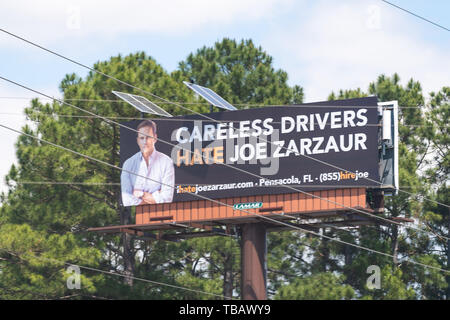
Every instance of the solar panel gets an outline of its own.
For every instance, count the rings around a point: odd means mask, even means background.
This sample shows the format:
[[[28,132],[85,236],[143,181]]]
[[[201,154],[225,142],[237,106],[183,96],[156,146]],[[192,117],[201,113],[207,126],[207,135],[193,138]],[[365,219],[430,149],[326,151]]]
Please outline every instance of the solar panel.
[[[130,94],[130,96],[137,100],[139,102],[147,107],[155,114],[157,114],[165,116],[172,117],[172,116],[160,107],[155,104],[144,97]]]
[[[184,81],[183,82],[183,83],[195,92],[201,96],[211,104],[217,107],[228,110],[237,110],[237,108],[236,108],[225,100],[212,90],[208,88],[198,85]]]
[[[140,103],[134,99],[128,94],[123,93],[114,91],[112,91],[114,94],[120,98],[133,106],[137,109],[142,112],[148,112],[147,108]]]
[[[141,112],[163,116],[168,117],[173,117],[169,113],[144,97],[140,96],[116,91],[112,91],[115,95],[133,106]]]

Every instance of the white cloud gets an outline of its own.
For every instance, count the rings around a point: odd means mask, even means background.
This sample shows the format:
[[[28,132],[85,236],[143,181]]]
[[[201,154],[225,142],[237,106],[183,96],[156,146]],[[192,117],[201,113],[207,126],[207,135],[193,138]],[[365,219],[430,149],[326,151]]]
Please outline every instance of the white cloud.
[[[168,0],[164,1],[158,0],[147,1],[143,0],[124,1],[104,0],[81,0],[68,2],[53,0],[30,1],[22,0],[5,2],[1,4],[0,19],[4,28],[37,41],[57,41],[67,37],[92,35],[108,37],[115,37],[122,34],[137,32],[143,32],[180,35],[188,33],[200,28],[208,28],[212,25],[231,25],[236,22],[241,21],[251,22],[271,15],[291,4],[294,0],[232,0],[222,1],[200,0]],[[10,43],[12,40],[4,40]]]
[[[306,100],[311,101],[324,100],[332,90],[359,88],[366,91],[369,83],[383,73],[389,76],[396,72],[400,75],[403,85],[411,78],[421,82],[425,94],[450,84],[448,70],[450,70],[450,60],[447,53],[432,43],[420,38],[418,30],[422,22],[413,19],[405,20],[390,8],[371,2],[364,3],[358,2],[331,2],[327,1],[315,6],[312,13],[281,37],[273,36],[273,40],[281,47],[293,53],[297,65],[293,68],[288,68],[292,82],[300,84],[305,87]]]
[[[13,163],[17,163],[15,153],[15,142],[17,141],[18,135],[4,128],[0,128],[0,150],[2,150],[2,157],[0,157],[0,192],[6,192],[6,185],[4,185],[4,178]],[[25,117],[23,114],[23,106],[29,103],[25,100],[19,99],[0,99],[0,124],[10,127],[16,130],[21,130],[22,126],[25,125]],[[14,91],[6,92],[0,88],[0,95],[5,98],[7,94],[17,96]]]
[[[24,109],[30,106],[30,99],[36,97],[20,88],[7,85],[3,82],[0,88],[0,124],[1,124],[16,130],[21,131],[24,125],[27,124],[32,126],[33,124],[26,120],[24,113]],[[0,150],[2,150],[2,155],[0,158],[0,192],[6,192],[7,188],[4,182],[4,178],[9,171],[12,164],[17,164],[15,145],[19,135],[5,128],[0,128]],[[50,89],[46,88],[41,90],[51,95],[52,93],[56,96],[60,96],[54,88]],[[48,102],[48,99],[42,99],[43,102]],[[24,98],[31,98],[29,99],[22,99]]]

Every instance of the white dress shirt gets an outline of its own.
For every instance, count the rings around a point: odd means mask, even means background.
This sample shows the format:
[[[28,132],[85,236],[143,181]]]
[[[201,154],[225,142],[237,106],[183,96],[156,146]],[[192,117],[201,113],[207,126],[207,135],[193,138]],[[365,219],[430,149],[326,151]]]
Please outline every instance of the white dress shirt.
[[[174,175],[174,165],[172,159],[168,156],[154,149],[149,159],[149,163],[148,167],[142,154],[140,151],[125,161],[121,175],[121,181],[122,201],[124,206],[132,206],[140,204],[143,198],[134,197],[133,192],[135,190],[151,193],[157,203],[172,202],[174,191],[175,178]],[[129,173],[131,172],[138,174],[139,176]],[[148,177],[150,179],[146,179],[140,176]]]

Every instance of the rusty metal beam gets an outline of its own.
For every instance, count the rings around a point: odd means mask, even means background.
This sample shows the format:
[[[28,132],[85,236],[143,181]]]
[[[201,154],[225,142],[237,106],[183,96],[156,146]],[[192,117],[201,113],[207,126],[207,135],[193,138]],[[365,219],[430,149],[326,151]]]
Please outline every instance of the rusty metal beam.
[[[173,219],[173,216],[162,216],[158,217],[154,217],[150,218],[150,221],[156,221],[171,220]]]
[[[283,209],[283,207],[281,206],[279,207],[267,208],[263,208],[259,209],[259,211],[260,213],[269,212],[282,211]]]
[[[90,231],[104,233],[120,233],[122,229],[136,230],[127,232],[135,233],[135,231],[146,231],[165,230],[197,228],[207,231],[211,231],[217,225],[229,227],[262,222],[266,224],[270,230],[276,230],[275,225],[263,217],[268,217],[274,220],[280,220],[284,222],[299,218],[305,219],[342,218],[347,218],[344,220],[322,222],[322,224],[316,227],[326,227],[326,225],[335,224],[341,226],[350,226],[367,224],[372,223],[383,224],[383,221],[377,221],[360,213],[337,209],[337,210],[317,212],[298,212],[281,214],[277,213],[263,213],[259,216],[250,215],[241,217],[219,218],[191,221],[179,221],[175,222],[163,221],[144,224],[126,225],[93,228],[87,229]],[[359,208],[365,211],[373,214],[375,210]],[[309,224],[301,223],[299,226],[303,228],[307,228]],[[284,229],[282,225],[277,229]],[[409,220],[404,220],[404,222],[409,222]],[[367,222],[362,221],[367,220]]]
[[[267,300],[266,279],[266,228],[264,224],[260,223],[254,224],[245,224],[241,226],[242,235],[241,248],[241,258],[242,268],[241,275],[242,279],[241,284],[241,298],[244,300]]]

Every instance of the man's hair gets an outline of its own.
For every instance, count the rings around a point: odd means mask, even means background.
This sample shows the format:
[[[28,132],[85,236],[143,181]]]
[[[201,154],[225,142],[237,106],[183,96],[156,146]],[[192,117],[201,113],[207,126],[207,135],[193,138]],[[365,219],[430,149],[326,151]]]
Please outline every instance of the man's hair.
[[[150,127],[152,130],[154,135],[155,133],[156,135],[157,128],[156,124],[152,121],[150,120],[143,120],[138,126],[136,130],[139,131],[141,128],[146,127]]]

